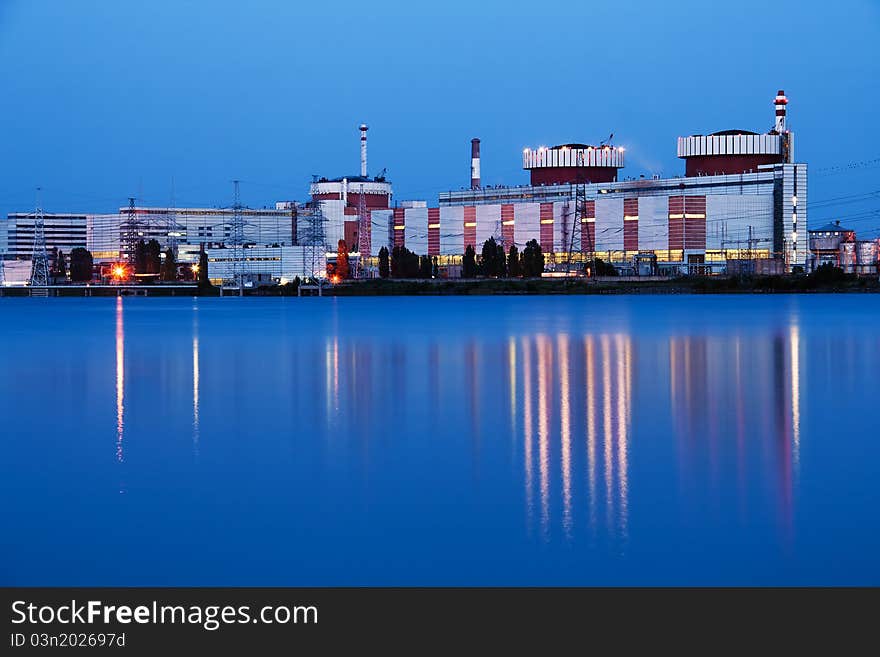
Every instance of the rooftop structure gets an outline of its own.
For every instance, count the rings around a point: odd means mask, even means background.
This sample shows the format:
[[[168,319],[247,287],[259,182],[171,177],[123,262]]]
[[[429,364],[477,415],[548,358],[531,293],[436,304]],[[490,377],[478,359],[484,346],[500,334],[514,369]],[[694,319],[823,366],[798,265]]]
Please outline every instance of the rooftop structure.
[[[601,183],[617,181],[618,169],[624,168],[624,148],[605,144],[598,146],[576,143],[569,143],[548,148],[543,146],[536,149],[526,148],[523,152],[523,169],[530,171],[530,182],[531,186],[544,185]]]
[[[706,135],[694,135],[687,137],[679,137],[677,151],[678,157],[686,160],[686,173],[687,177],[755,172],[760,166],[793,162],[793,136],[786,126],[786,108],[788,100],[780,89],[774,100],[776,116],[774,128],[764,135],[745,130],[726,130]]]

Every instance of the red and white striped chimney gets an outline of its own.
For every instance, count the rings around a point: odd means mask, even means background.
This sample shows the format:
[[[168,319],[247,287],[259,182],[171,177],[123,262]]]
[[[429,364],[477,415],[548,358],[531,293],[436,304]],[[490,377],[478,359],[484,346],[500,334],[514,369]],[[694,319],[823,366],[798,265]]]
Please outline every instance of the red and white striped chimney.
[[[775,119],[775,129],[777,133],[782,134],[786,131],[786,106],[788,102],[783,90],[779,90],[774,101],[776,118]]]
[[[479,189],[481,185],[480,162],[480,138],[474,138],[471,142],[472,146],[471,151],[471,156],[472,160],[471,167],[471,189]]]

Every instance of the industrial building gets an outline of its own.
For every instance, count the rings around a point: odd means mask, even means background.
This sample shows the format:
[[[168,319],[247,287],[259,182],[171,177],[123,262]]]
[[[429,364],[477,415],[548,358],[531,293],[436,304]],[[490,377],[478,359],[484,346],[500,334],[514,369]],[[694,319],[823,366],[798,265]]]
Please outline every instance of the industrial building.
[[[117,214],[88,215],[86,219],[87,247],[97,262],[115,261],[125,257],[123,246],[126,232],[131,225],[137,238],[145,240],[156,239],[164,249],[170,246],[228,242],[231,236],[234,211],[230,208],[183,208],[130,206],[121,208]],[[240,208],[239,212],[243,220],[243,230],[246,245],[269,245],[288,246],[295,243],[295,207],[288,206],[283,208],[263,209]]]
[[[47,250],[86,246],[98,263],[129,259],[133,241],[156,239],[162,247],[180,250],[179,262],[195,261],[201,244],[207,249],[214,279],[237,275],[235,261],[250,275],[278,280],[326,275],[326,262],[334,260],[338,242],[344,240],[356,276],[378,276],[378,253],[381,248],[405,247],[418,255],[435,256],[440,276],[459,276],[465,249],[472,246],[478,253],[489,238],[522,251],[529,240],[538,241],[545,256],[546,271],[569,275],[587,273],[597,258],[613,264],[621,274],[649,275],[744,273],[783,273],[801,269],[808,271],[828,261],[856,273],[876,272],[877,242],[858,242],[843,229],[808,231],[808,167],[794,158],[794,136],[786,124],[788,99],[781,89],[773,100],[775,115],[772,128],[763,134],[741,129],[678,137],[676,154],[683,162],[682,176],[621,179],[627,156],[625,149],[606,140],[597,144],[575,143],[523,149],[522,167],[529,177],[527,185],[484,187],[481,182],[479,138],[471,141],[470,188],[439,193],[436,205],[423,201],[397,201],[384,170],[370,176],[367,164],[367,124],[360,125],[360,171],[356,174],[315,178],[309,187],[309,202],[278,201],[273,208],[251,209],[237,203],[227,208],[139,207],[132,203],[112,214],[44,215]],[[29,259],[33,240],[33,214],[10,214],[0,240],[6,237],[8,258]]]
[[[74,248],[87,246],[87,215],[66,213],[43,213],[43,218],[46,247],[50,257],[54,257],[59,250],[67,254]],[[36,213],[12,213],[7,216],[5,230],[0,230],[0,253],[5,253],[9,260],[31,260],[34,243]]]
[[[67,254],[75,247],[88,248],[96,264],[123,262],[128,258],[125,250],[126,238],[158,241],[162,249],[173,248],[178,251],[178,263],[197,263],[200,246],[205,244],[210,262],[217,262],[218,279],[226,270],[224,263],[229,260],[229,250],[224,248],[230,243],[234,213],[233,208],[197,208],[143,207],[131,205],[109,214],[43,214],[46,249],[52,259],[58,249]],[[297,235],[297,217],[310,214],[293,203],[286,202],[269,209],[240,208],[238,212],[243,223],[245,267],[250,271],[280,280],[311,276],[326,271],[325,247],[314,248],[294,245],[309,244],[308,221],[299,221],[300,239]],[[6,229],[0,232],[7,244],[0,252],[5,254],[5,282],[12,285],[23,284],[28,280],[34,241],[35,213],[15,213],[8,215]]]
[[[332,178],[320,177],[312,183],[309,190],[312,201],[319,204],[326,221],[326,243],[330,250],[335,250],[339,240],[344,240],[347,246],[366,258],[375,253],[388,242],[387,233],[392,197],[392,187],[384,172],[372,177],[367,174],[367,124],[359,126],[361,151],[359,174]],[[375,249],[372,242],[374,224],[378,229]]]
[[[785,271],[808,265],[807,220],[807,165],[794,161],[793,137],[786,125],[787,98],[781,90],[774,100],[775,125],[766,135],[737,129],[678,138],[677,155],[685,161],[685,176],[621,181],[617,173],[625,166],[625,149],[604,143],[593,145],[577,143],[523,150],[522,167],[530,173],[529,185],[483,188],[479,176],[479,140],[473,141],[471,189],[440,193],[437,207],[395,207],[391,212],[390,245],[405,246],[416,253],[438,256],[442,264],[455,264],[469,245],[478,250],[492,236],[507,248],[514,244],[521,250],[528,240],[537,240],[547,256],[548,269],[570,268],[597,257],[617,265],[623,272],[638,273],[638,263],[650,255],[660,273],[722,273],[730,261],[776,261]],[[385,212],[371,222],[384,236]]]
[[[809,269],[813,270],[820,266],[828,264],[841,269],[846,273],[852,273],[862,275],[878,274],[878,255],[880,255],[880,240],[857,240],[855,231],[842,226],[836,221],[814,229],[809,229],[810,255]]]

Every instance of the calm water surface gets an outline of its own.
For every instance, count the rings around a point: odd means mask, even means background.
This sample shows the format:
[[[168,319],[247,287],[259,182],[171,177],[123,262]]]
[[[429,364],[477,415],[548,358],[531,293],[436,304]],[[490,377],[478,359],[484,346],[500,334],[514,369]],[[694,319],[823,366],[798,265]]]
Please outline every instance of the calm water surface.
[[[880,444],[877,433],[880,296],[763,296],[291,299],[0,299],[0,585],[219,585],[880,584]]]

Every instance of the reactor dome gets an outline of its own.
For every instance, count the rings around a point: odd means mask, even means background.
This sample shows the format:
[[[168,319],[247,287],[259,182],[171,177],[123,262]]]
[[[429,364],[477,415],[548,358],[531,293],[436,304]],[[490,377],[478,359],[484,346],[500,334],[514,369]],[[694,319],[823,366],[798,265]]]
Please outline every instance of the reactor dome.
[[[617,180],[618,169],[624,167],[624,148],[607,145],[594,146],[580,143],[568,143],[551,147],[527,148],[523,151],[523,168],[530,171],[530,185],[579,184],[613,182]]]
[[[726,130],[704,135],[694,135],[678,138],[677,151],[678,157],[684,159],[686,164],[686,177],[710,175],[738,174],[756,172],[760,166],[784,163],[792,161],[792,136],[785,126],[787,101],[783,90],[779,90],[773,102],[776,110],[775,127],[765,134],[760,134],[745,130]]]

